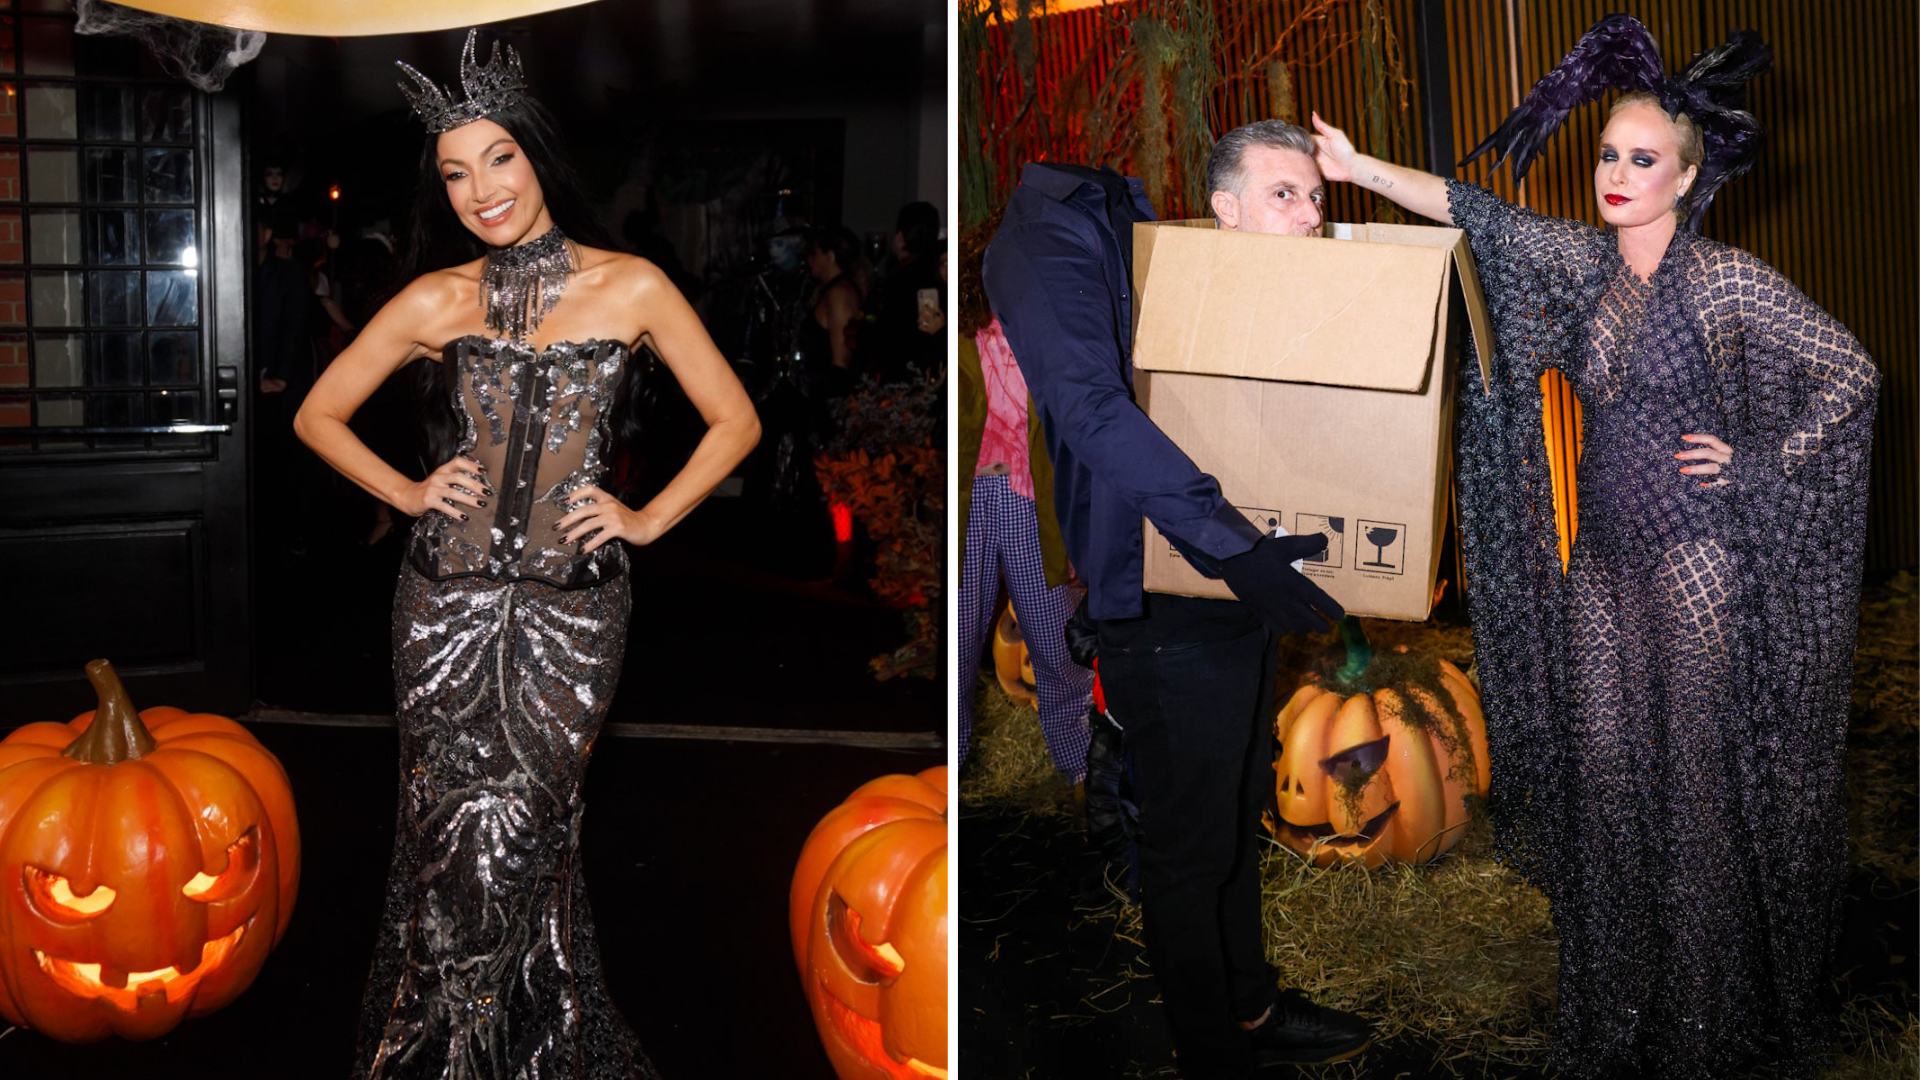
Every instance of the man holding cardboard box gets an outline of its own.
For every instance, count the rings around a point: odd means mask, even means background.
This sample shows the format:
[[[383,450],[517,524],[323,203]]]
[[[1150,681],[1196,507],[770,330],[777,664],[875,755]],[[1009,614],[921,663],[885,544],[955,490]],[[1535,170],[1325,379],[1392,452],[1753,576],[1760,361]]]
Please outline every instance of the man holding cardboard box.
[[[1261,943],[1258,813],[1271,785],[1271,736],[1278,633],[1321,631],[1343,609],[1292,564],[1325,549],[1325,536],[1270,536],[1222,497],[1220,490],[1144,413],[1134,399],[1131,365],[1133,225],[1155,219],[1139,180],[1077,166],[1029,163],[985,259],[985,284],[1040,415],[1055,468],[1055,501],[1068,551],[1089,589],[1108,708],[1126,730],[1141,811],[1140,874],[1147,943],[1186,1080],[1246,1076],[1257,1063],[1331,1061],[1359,1051],[1372,1033],[1359,1017],[1314,1005],[1299,991],[1278,992]],[[1322,193],[1310,137],[1298,127],[1271,121],[1232,131],[1216,146],[1209,170],[1212,204],[1224,228],[1312,235],[1319,231]],[[1237,600],[1213,600],[1143,591],[1143,515],[1201,572],[1226,581]]]

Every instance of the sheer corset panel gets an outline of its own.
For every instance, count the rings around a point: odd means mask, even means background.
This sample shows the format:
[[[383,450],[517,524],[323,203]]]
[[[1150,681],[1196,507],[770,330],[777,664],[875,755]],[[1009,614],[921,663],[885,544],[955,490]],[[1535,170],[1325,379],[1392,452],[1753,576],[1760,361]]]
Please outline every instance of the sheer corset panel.
[[[480,463],[494,495],[466,520],[431,511],[416,526],[408,559],[423,575],[437,580],[476,575],[499,580],[534,580],[564,588],[587,587],[617,575],[625,562],[620,544],[606,544],[590,554],[580,553],[586,538],[567,544],[555,524],[574,507],[567,497],[583,486],[602,483],[610,465],[612,442],[609,418],[630,357],[625,344],[604,340],[553,343],[542,349],[474,335],[452,341],[442,362],[451,364],[447,382],[462,432],[458,454]]]

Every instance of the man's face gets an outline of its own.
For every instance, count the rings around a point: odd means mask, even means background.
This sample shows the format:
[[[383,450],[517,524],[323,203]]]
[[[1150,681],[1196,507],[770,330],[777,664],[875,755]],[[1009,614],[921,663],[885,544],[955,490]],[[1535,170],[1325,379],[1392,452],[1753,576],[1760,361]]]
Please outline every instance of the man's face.
[[[1262,145],[1249,146],[1242,158],[1242,190],[1238,193],[1218,191],[1211,194],[1211,204],[1222,229],[1268,234],[1303,236],[1320,236],[1326,195],[1323,182],[1312,157],[1298,151]]]

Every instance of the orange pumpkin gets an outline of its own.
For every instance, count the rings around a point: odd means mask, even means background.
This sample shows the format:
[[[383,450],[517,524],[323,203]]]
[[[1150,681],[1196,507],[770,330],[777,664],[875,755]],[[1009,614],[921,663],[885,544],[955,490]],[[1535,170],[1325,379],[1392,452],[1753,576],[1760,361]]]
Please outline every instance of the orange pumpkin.
[[[913,1080],[947,1076],[947,953],[949,933],[946,768],[940,765],[914,776],[888,775],[863,785],[817,824],[803,848],[790,891],[790,922],[795,958],[823,1045],[840,1080]]]
[[[1015,613],[1009,603],[1003,609],[1002,615],[996,622],[993,644],[993,654],[997,680],[1008,697],[1016,703],[1030,707],[1036,705],[1035,678],[1031,658]]]
[[[1426,863],[1457,845],[1470,819],[1466,796],[1485,796],[1490,780],[1484,719],[1477,694],[1455,665],[1400,648],[1375,658],[1357,621],[1349,617],[1341,625],[1347,651],[1344,666],[1327,663],[1308,677],[1279,713],[1274,730],[1280,747],[1275,764],[1277,794],[1271,828],[1278,842],[1324,866],[1346,859],[1376,867],[1387,861]]]
[[[299,876],[299,841],[291,793],[282,766],[243,727],[226,718],[161,706],[136,714],[111,664],[96,659],[86,669],[100,697],[99,708],[70,722],[28,724],[0,741],[0,1016],[60,1040],[151,1039],[227,1004],[250,985],[291,916]]]

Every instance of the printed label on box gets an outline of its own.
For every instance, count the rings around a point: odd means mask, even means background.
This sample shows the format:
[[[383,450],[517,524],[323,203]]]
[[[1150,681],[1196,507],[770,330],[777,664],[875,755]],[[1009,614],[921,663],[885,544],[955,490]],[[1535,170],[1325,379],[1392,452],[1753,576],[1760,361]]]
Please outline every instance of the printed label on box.
[[[1316,555],[1304,557],[1305,563],[1331,569],[1338,568],[1344,565],[1345,536],[1346,518],[1301,512],[1296,514],[1295,535],[1308,535],[1319,533],[1326,536],[1328,541],[1326,550]]]
[[[1366,572],[1393,575],[1404,574],[1406,566],[1406,527],[1404,523],[1392,523],[1359,519],[1356,524],[1356,547],[1354,569]]]

